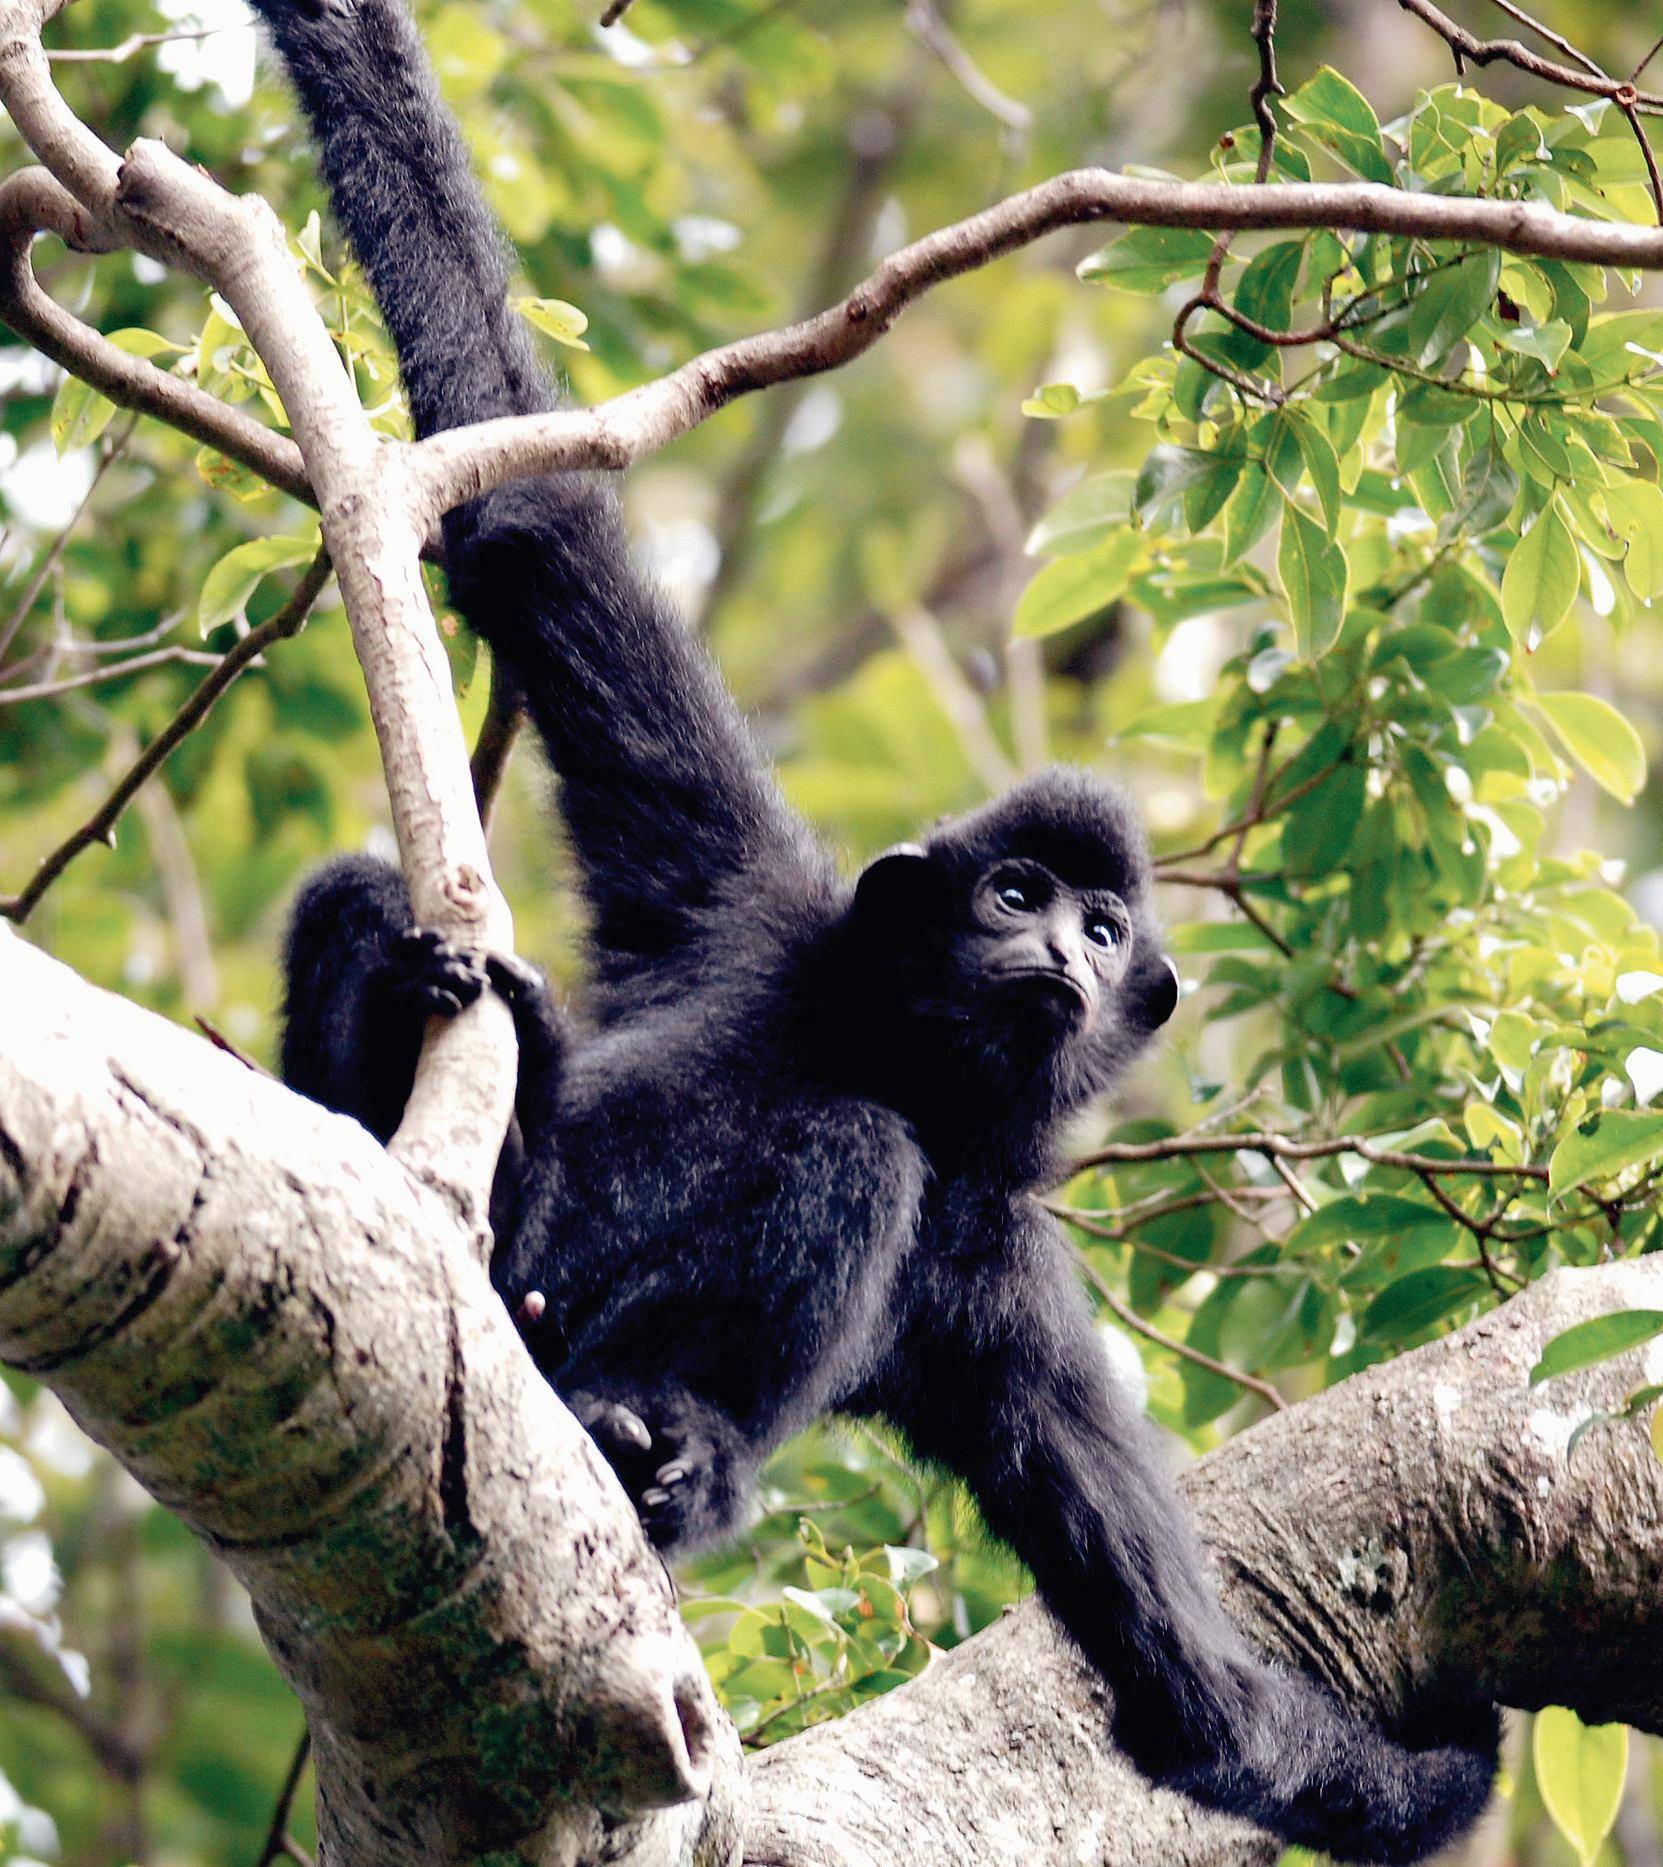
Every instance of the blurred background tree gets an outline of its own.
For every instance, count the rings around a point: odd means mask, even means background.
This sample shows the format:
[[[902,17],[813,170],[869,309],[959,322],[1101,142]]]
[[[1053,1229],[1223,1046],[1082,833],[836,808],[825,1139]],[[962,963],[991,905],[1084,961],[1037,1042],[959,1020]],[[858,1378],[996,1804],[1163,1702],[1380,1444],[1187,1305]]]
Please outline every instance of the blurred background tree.
[[[1638,281],[1385,240],[1240,240],[1218,279],[1224,300],[1257,325],[1344,335],[1286,353],[1203,310],[1175,354],[1173,315],[1204,279],[1205,235],[1133,235],[1108,247],[1085,231],[1058,237],[925,300],[858,366],[732,408],[632,476],[627,499],[642,548],[710,641],[800,806],[856,859],[1052,756],[1103,764],[1135,790],[1173,883],[1164,905],[1193,990],[1164,1052],[1081,1143],[1082,1173],[1062,1190],[1115,1362],[1191,1449],[1465,1318],[1549,1265],[1656,1248],[1663,1078],[1663,852],[1644,765],[1659,743],[1663,328]],[[1246,100],[1260,68],[1243,0],[641,0],[601,31],[598,0],[450,0],[418,8],[446,90],[521,258],[526,311],[581,400],[601,399],[719,342],[829,302],[894,246],[1057,170],[1089,163],[1246,177],[1259,151]],[[26,1381],[0,1386],[0,1858],[250,1864],[311,1845],[304,1784],[289,1839],[268,1833],[301,1728],[230,1580]],[[0,889],[21,889],[235,640],[279,609],[316,539],[309,513],[155,423],[117,413],[15,340],[0,346]],[[101,846],[72,862],[29,918],[30,934],[92,977],[271,1061],[281,915],[300,873],[332,849],[387,842],[381,775],[343,616],[327,604],[230,691]],[[917,1477],[880,1430],[837,1424],[807,1435],[774,1461],[745,1544],[683,1573],[684,1603],[747,1742],[764,1744],[898,1682],[1026,1587],[952,1487]],[[1442,191],[1514,194],[1589,214],[1658,219],[1641,145],[1620,110],[1498,65],[1462,91],[1441,38],[1387,0],[1283,8],[1278,176],[1357,175]],[[373,409],[400,428],[395,373],[355,272],[326,224],[302,136],[237,0],[81,0],[51,31],[69,101],[114,144],[155,134],[284,215]],[[1468,1861],[1660,1867],[1657,1747],[1543,1719]],[[47,243],[41,276],[85,320],[275,421],[282,411],[222,307],[140,259],[87,260]],[[512,763],[493,844],[522,938],[581,997],[577,913],[536,758]],[[1543,15],[1606,72],[1639,68],[1663,22],[1618,0],[1584,0]],[[465,634],[451,633],[460,706],[477,725],[489,683]],[[1658,1393],[1642,1389],[1607,1431],[1647,1430]],[[1462,25],[1517,31],[1487,0],[1467,0]]]

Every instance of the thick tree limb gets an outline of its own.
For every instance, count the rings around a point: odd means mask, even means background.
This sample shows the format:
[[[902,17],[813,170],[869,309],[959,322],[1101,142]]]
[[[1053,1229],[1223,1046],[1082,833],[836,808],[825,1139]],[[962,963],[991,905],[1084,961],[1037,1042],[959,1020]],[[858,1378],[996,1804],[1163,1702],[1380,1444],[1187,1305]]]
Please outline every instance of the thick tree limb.
[[[622,1491],[528,1359],[484,1276],[485,1201],[513,1095],[512,1022],[494,995],[430,1032],[404,1119],[389,1151],[196,1041],[84,986],[8,934],[0,944],[6,1046],[0,1069],[0,1357],[46,1378],[93,1436],[224,1556],[251,1590],[272,1652],[306,1704],[330,1857],[394,1867],[501,1850],[553,1867],[595,1854],[657,1862],[694,1831],[720,1836],[722,1797],[697,1803],[733,1742]],[[16,301],[30,229],[48,225],[84,246],[126,244],[212,283],[233,308],[285,405],[364,670],[406,876],[419,920],[481,946],[511,947],[508,909],[492,882],[446,661],[420,579],[418,556],[437,516],[399,450],[374,435],[271,212],[258,198],[235,200],[157,143],[138,142],[120,161],[61,102],[38,37],[57,0],[0,0],[0,100],[46,170],[14,188],[8,207]]]
[[[1533,1389],[1527,1379],[1545,1341],[1570,1324],[1619,1307],[1663,1307],[1663,1260],[1648,1258],[1594,1269],[1557,1271],[1467,1329],[1263,1422],[1199,1463],[1181,1481],[1220,1567],[1229,1609],[1268,1650],[1311,1669],[1367,1709],[1391,1717],[1423,1689],[1471,1690],[1521,1708],[1568,1703],[1585,1718],[1663,1731],[1663,1469],[1642,1421],[1595,1426],[1568,1457],[1570,1435],[1597,1411],[1615,1411],[1636,1386],[1663,1379],[1663,1344]],[[1031,1602],[894,1693],[766,1753],[752,1765],[745,1859],[755,1867],[986,1867],[1017,1861],[1033,1867],[1270,1867],[1280,1849],[1241,1824],[1203,1815],[1178,1797],[1152,1791],[1111,1752],[1103,1688]]]
[[[7,1030],[0,1066],[0,1360],[47,1381],[87,1430],[224,1558],[249,1589],[271,1650],[304,1702],[316,1746],[329,1851],[337,1861],[428,1864],[512,1844],[521,1859],[565,1863],[596,1844],[594,1801],[637,1812],[702,1793],[718,1756],[720,1725],[703,1671],[620,1487],[526,1356],[447,1199],[404,1169],[354,1123],[329,1115],[182,1030],[87,985],[9,932],[0,932],[0,994]]]

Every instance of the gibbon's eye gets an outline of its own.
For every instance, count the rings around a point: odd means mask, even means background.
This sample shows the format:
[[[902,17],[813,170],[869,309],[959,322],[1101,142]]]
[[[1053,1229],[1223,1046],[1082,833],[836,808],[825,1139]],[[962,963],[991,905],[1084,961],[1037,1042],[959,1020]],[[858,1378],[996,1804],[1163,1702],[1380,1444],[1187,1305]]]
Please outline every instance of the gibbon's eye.
[[[997,887],[995,898],[1001,906],[1013,912],[1023,912],[1028,910],[1034,905],[1031,892],[1024,884],[1016,881],[1007,881]]]
[[[1087,939],[1102,949],[1111,950],[1120,943],[1121,935],[1120,929],[1116,922],[1104,915],[1094,915],[1086,921],[1084,931]]]

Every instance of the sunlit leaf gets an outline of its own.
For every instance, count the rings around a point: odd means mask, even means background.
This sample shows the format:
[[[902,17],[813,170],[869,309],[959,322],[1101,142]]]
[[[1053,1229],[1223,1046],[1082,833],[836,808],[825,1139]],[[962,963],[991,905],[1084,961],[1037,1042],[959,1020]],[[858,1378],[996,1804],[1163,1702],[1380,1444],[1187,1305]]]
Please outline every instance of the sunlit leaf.
[[[1663,1311],[1637,1308],[1617,1311],[1577,1324],[1549,1339],[1530,1373],[1531,1385],[1585,1368],[1635,1347],[1663,1333]]]
[[[1530,704],[1544,716],[1565,750],[1609,793],[1625,804],[1631,803],[1647,781],[1647,763],[1644,747],[1633,725],[1608,702],[1592,694],[1569,692],[1535,694]]]
[[[1628,1734],[1626,1727],[1616,1724],[1588,1727],[1568,1708],[1550,1706],[1536,1714],[1533,1738],[1533,1757],[1538,1787],[1551,1819],[1577,1855],[1582,1867],[1590,1867],[1615,1821],[1627,1772]]]
[[[1549,502],[1509,556],[1502,580],[1502,607],[1507,626],[1514,639],[1532,650],[1563,621],[1575,600],[1580,580],[1580,559],[1561,501],[1554,499]]]
[[[1550,1190],[1557,1194],[1590,1182],[1607,1180],[1663,1158],[1663,1114],[1615,1109],[1601,1112],[1582,1128],[1571,1131],[1557,1144],[1550,1161]]]

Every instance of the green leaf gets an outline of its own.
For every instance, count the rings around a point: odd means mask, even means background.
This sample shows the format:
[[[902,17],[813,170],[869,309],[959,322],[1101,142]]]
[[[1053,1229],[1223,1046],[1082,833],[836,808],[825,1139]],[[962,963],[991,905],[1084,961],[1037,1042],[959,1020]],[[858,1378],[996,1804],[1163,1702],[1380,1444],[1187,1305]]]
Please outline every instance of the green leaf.
[[[1624,804],[1631,803],[1647,781],[1647,763],[1644,748],[1634,727],[1616,708],[1597,696],[1575,691],[1536,694],[1529,703],[1544,717],[1567,752],[1609,793]]]
[[[102,434],[115,414],[118,406],[78,377],[65,375],[54,396],[50,420],[50,430],[57,452],[61,455],[73,449],[91,444]]]
[[[1519,481],[1492,433],[1470,456],[1462,481],[1457,519],[1472,534],[1480,536],[1501,524],[1510,512],[1519,491]]]
[[[440,638],[449,666],[453,692],[460,698],[467,694],[478,664],[480,641],[479,635],[452,612],[444,612],[438,618]]]
[[[1296,417],[1293,424],[1310,482],[1317,495],[1326,529],[1331,538],[1336,533],[1342,509],[1342,487],[1339,461],[1333,445],[1326,434],[1315,423],[1304,417]]]
[[[1225,480],[1220,505],[1227,496],[1241,465],[1238,457],[1200,449],[1161,444],[1149,450],[1134,487],[1133,510],[1143,523],[1158,527],[1188,522],[1189,500],[1197,494],[1210,501],[1221,480]]]
[[[50,420],[50,432],[59,455],[75,448],[89,445],[100,437],[117,411],[117,405],[78,377],[66,374],[55,393]],[[141,327],[128,327],[115,332],[106,340],[125,353],[150,358],[168,351],[178,351],[182,348],[155,332]]]
[[[1398,1341],[1420,1334],[1445,1317],[1467,1306],[1489,1288],[1483,1273],[1454,1266],[1435,1266],[1413,1271],[1387,1286],[1367,1307],[1359,1329],[1359,1339],[1367,1344]]]
[[[1277,566],[1301,656],[1309,660],[1329,650],[1337,638],[1344,618],[1348,571],[1345,555],[1319,524],[1291,500],[1285,500]]]
[[[1213,247],[1213,236],[1201,229],[1138,227],[1088,257],[1077,267],[1078,278],[1088,282],[1100,282],[1125,290],[1145,293],[1158,292],[1177,281],[1201,275]]]
[[[203,635],[241,615],[258,584],[273,569],[309,562],[319,548],[317,535],[263,537],[235,547],[215,564],[204,580],[199,600],[198,624]]]
[[[1134,475],[1125,471],[1112,471],[1088,477],[1066,493],[1034,527],[1024,547],[1030,555],[1053,556],[1075,552],[1098,542],[1106,533],[1125,523],[1130,515]]]
[[[884,1545],[884,1552],[887,1559],[891,1580],[898,1585],[908,1585],[939,1567],[939,1559],[928,1551],[909,1546]]]
[[[1663,1334],[1663,1311],[1640,1308],[1616,1311],[1573,1326],[1550,1339],[1529,1375],[1531,1385],[1591,1366]]]
[[[541,297],[517,296],[510,300],[511,307],[537,330],[561,344],[579,350],[586,350],[590,347],[581,338],[588,325],[587,317],[579,308],[561,299]]]
[[[1491,250],[1442,267],[1431,274],[1409,308],[1406,329],[1417,360],[1423,369],[1436,368],[1494,303],[1501,262],[1499,251]]]
[[[1093,547],[1067,555],[1041,568],[1017,602],[1012,633],[1019,639],[1047,636],[1063,629],[1106,607],[1124,593],[1132,568],[1146,545],[1142,534],[1124,527]]]
[[[204,482],[217,490],[227,492],[246,504],[267,495],[271,490],[268,482],[241,463],[206,445],[199,449],[195,457],[196,470]]]
[[[1549,1163],[1549,1188],[1555,1195],[1590,1182],[1606,1180],[1663,1157],[1663,1114],[1622,1110],[1605,1110],[1558,1142]]]
[[[1222,567],[1233,565],[1268,531],[1279,509],[1276,486],[1264,468],[1255,462],[1248,462],[1224,509],[1224,547]]]
[[[1286,114],[1354,171],[1369,181],[1390,185],[1394,176],[1376,113],[1359,90],[1331,67],[1323,67],[1305,84],[1282,101]]]
[[[1561,320],[1550,320],[1538,326],[1517,326],[1505,328],[1499,339],[1500,346],[1512,352],[1526,356],[1540,362],[1551,375],[1556,371],[1572,338],[1571,326]]]
[[[1591,1867],[1615,1820],[1627,1772],[1628,1734],[1625,1725],[1585,1726],[1569,1708],[1548,1707],[1537,1714],[1533,1736],[1533,1756],[1538,1787],[1552,1821],[1577,1854],[1582,1867]]]
[[[151,359],[168,352],[183,354],[186,347],[171,340],[159,333],[144,327],[125,327],[109,334],[106,341],[125,353]]]
[[[1082,406],[1083,398],[1075,385],[1064,381],[1044,385],[1022,401],[1021,412],[1033,418],[1044,419],[1055,419],[1074,413]]]
[[[1532,650],[1564,620],[1574,602],[1580,582],[1580,559],[1562,504],[1556,497],[1547,504],[1509,557],[1502,578],[1502,604],[1504,620],[1513,638]]]
[[[1628,545],[1623,571],[1635,595],[1648,602],[1663,593],[1663,488],[1650,481],[1630,479],[1604,489],[1602,497],[1612,529]]]

